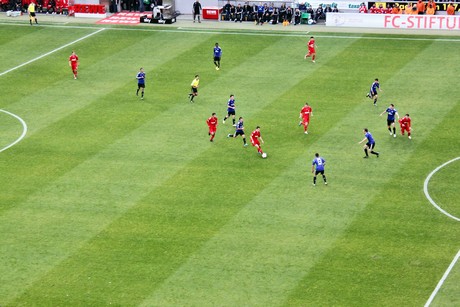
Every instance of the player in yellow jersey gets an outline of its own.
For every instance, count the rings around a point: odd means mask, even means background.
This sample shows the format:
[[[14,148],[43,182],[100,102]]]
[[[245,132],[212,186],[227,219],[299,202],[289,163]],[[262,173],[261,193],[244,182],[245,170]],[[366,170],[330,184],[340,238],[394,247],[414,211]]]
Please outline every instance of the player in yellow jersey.
[[[38,23],[36,16],[35,10],[36,6],[34,2],[33,1],[29,3],[28,9],[30,25],[33,25],[32,20],[34,20],[37,25]]]
[[[199,75],[195,75],[195,77],[192,82],[191,85],[191,93],[189,95],[190,102],[193,102],[194,97],[197,96],[198,96],[199,78]]]

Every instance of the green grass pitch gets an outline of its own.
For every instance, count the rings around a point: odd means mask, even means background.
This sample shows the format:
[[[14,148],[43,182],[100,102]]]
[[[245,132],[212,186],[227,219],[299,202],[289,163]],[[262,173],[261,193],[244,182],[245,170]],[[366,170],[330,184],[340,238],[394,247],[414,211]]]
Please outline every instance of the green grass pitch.
[[[434,168],[460,155],[460,94],[458,82],[460,38],[427,36],[314,33],[318,45],[316,65],[303,59],[308,36],[302,33],[159,30],[148,28],[109,28],[63,48],[67,44],[99,30],[93,26],[28,27],[3,24],[0,28],[0,80],[2,95],[0,108],[19,116],[27,125],[27,134],[19,143],[0,153],[0,306],[361,306],[423,306],[460,247],[460,224],[437,211],[423,194],[424,179]],[[460,162],[454,162],[437,172],[429,183],[430,196],[450,214],[460,217]],[[237,116],[244,116],[247,136],[259,124],[268,158],[262,160],[251,145],[244,149],[241,139],[227,139],[226,134],[234,132],[230,121],[222,125],[229,94],[236,96]],[[385,116],[378,115],[392,102],[401,116],[409,112],[413,121],[413,138],[388,136]],[[459,305],[460,273],[458,263],[432,304],[442,306]],[[17,140],[24,128],[16,118],[0,112],[0,149]],[[327,160],[326,171],[329,185],[312,186],[311,161],[317,151]],[[374,135],[381,158],[362,159],[362,130],[366,126]],[[306,100],[314,108],[308,136],[297,126],[299,112]],[[374,78],[379,77],[382,89],[377,108],[365,95]],[[215,111],[220,120],[214,144],[209,142],[205,121]],[[144,101],[136,96],[136,72],[143,66],[147,75]],[[67,61],[72,49],[80,56],[79,79],[74,81]],[[195,73],[201,76],[199,94],[193,105],[186,99]],[[212,62],[212,48],[217,41],[223,50],[221,71],[216,71]],[[7,73],[2,73],[54,50],[55,52]]]

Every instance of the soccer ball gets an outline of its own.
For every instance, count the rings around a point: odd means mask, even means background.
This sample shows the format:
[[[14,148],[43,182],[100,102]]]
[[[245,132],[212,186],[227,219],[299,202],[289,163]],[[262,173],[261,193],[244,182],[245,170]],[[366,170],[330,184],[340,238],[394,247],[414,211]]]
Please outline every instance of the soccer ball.
[[[266,153],[262,153],[262,158],[264,158],[264,160],[267,156],[267,154]]]

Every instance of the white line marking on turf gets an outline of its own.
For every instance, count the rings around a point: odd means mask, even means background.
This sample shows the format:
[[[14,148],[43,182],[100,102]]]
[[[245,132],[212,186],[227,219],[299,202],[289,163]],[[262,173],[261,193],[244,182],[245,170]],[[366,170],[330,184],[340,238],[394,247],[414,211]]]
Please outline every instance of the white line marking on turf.
[[[436,287],[433,292],[424,306],[427,307],[431,304],[437,293],[450,273],[450,272],[460,257],[460,250],[459,250],[444,274],[438,283]]]
[[[12,143],[5,147],[1,149],[0,148],[0,152],[2,152],[17,144],[19,142],[24,138],[28,130],[27,125],[23,119],[16,115],[12,113],[2,109],[0,109],[0,112],[2,112],[14,117],[15,118],[21,123],[23,127],[23,131],[20,137]]]
[[[428,184],[432,176],[438,171],[445,166],[455,161],[460,159],[460,157],[457,157],[439,166],[430,173],[425,180],[423,188],[424,193],[426,197],[432,205],[442,213],[447,216],[455,220],[460,222],[460,218],[457,217],[450,214],[444,210],[434,202],[434,201],[429,194],[428,189]]]
[[[49,55],[65,48],[80,41],[92,36],[104,30],[105,30],[105,27],[94,32],[89,34],[69,43],[64,45],[44,54],[37,57],[24,63],[5,71],[1,73],[0,72],[0,76],[2,76],[12,71],[13,71],[22,67],[38,60]]]
[[[258,36],[271,36],[294,37],[300,37],[304,38],[306,34],[305,32],[282,32],[278,31],[277,33],[263,32],[254,32],[257,30],[226,31],[222,31],[210,29],[202,29],[182,27],[178,27],[174,29],[168,29],[164,28],[160,29],[148,29],[135,27],[133,28],[104,28],[105,30],[126,31],[151,32],[180,33],[188,33],[222,35],[235,35]],[[344,39],[356,39],[379,40],[390,40],[413,41],[427,41],[450,42],[456,42],[460,43],[460,39],[450,38],[422,38],[400,37],[394,37],[398,34],[388,34],[388,36],[380,36],[376,37],[368,36],[347,36],[325,35],[318,34],[314,37],[321,38]],[[89,26],[76,26],[54,25],[42,25],[40,27],[68,28],[73,29],[100,29],[99,27]],[[26,24],[0,23],[0,25],[28,26]],[[409,34],[412,35],[423,35],[421,34]],[[335,29],[330,29],[332,33]],[[242,32],[244,31],[252,31],[250,32]],[[385,35],[384,33],[379,35]]]

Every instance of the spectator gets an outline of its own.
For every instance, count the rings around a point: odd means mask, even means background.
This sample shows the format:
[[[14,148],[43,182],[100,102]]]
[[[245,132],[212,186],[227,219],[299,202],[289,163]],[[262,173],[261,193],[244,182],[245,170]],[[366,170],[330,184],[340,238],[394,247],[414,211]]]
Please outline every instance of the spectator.
[[[233,21],[235,20],[236,16],[236,7],[233,5],[231,5],[230,10],[230,20]]]
[[[338,13],[339,11],[337,5],[338,4],[334,4],[333,2],[332,8],[332,12],[334,13]]]
[[[252,9],[251,5],[250,7],[246,2],[243,6],[242,20],[248,21],[249,20],[249,16],[251,15],[250,9]]]
[[[278,8],[274,8],[274,10],[272,16],[272,24],[274,25],[278,23],[279,15],[279,13]]]
[[[411,14],[414,15],[418,15],[418,11],[417,6],[415,3],[413,6],[412,4],[412,9]]]
[[[399,3],[398,5],[397,3],[393,5],[391,13],[394,14],[400,14],[401,12],[400,8],[399,7]]]
[[[193,21],[195,24],[196,18],[200,24],[201,22],[201,12],[202,8],[200,3],[199,0],[196,0],[193,4],[192,8],[193,16]]]
[[[263,21],[265,6],[263,5],[258,5],[257,8],[257,20],[256,24],[258,24],[263,25]]]
[[[224,15],[224,20],[230,20],[230,13],[231,5],[229,0],[223,7],[222,14],[223,17]]]
[[[241,7],[241,4],[238,4],[236,8],[235,22],[239,21],[241,24],[243,17],[243,7]]]
[[[416,7],[417,7],[417,11],[419,15],[423,15],[425,13],[426,7],[425,3],[421,0],[418,0]]]
[[[384,9],[382,4],[380,4],[377,10],[377,13],[380,14],[384,14],[385,13],[385,9]]]
[[[410,3],[409,2],[406,6],[405,11],[404,9],[404,14],[409,15],[412,13],[412,4]]]
[[[269,6],[266,4],[264,4],[263,21],[265,23],[266,23],[270,22],[271,18],[272,12],[273,11],[271,7],[267,7]]]
[[[289,24],[290,23],[292,22],[293,10],[289,5],[286,10],[286,20]]]
[[[371,8],[370,7],[369,13],[373,14],[377,14],[378,13],[378,9],[375,3],[374,3]]]
[[[325,19],[325,16],[324,11],[321,4],[320,4],[316,10],[315,15],[315,22],[318,22],[319,19]]]
[[[446,11],[447,15],[455,15],[455,8],[452,2],[451,4],[450,2],[449,6],[448,6]]]
[[[435,15],[435,10],[436,12],[435,5],[434,7],[432,2],[429,2],[426,11],[427,16],[428,15]]]
[[[315,13],[311,5],[309,5],[306,10],[306,11],[310,16],[311,19],[315,20]]]
[[[330,12],[332,12],[332,8],[331,8],[330,4],[327,4],[325,9],[324,10],[325,15],[326,14]]]
[[[365,3],[361,3],[360,7],[359,8],[359,13],[367,13],[368,11]]]
[[[301,17],[301,13],[299,9],[297,8],[294,13],[294,25],[296,25],[300,24]]]
[[[286,4],[283,3],[280,8],[279,11],[279,18],[278,20],[280,23],[285,21],[286,19]]]

